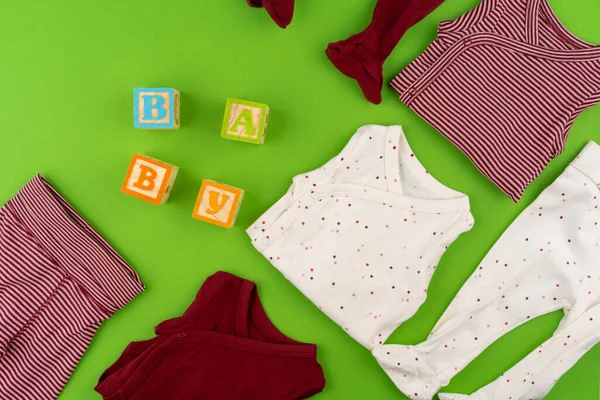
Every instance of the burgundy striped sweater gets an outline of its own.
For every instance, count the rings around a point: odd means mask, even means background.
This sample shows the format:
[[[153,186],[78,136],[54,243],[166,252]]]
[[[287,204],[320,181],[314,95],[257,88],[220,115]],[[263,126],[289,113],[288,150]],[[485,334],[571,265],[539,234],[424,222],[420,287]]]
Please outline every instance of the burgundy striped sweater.
[[[468,157],[483,174],[515,202],[519,200],[527,186],[537,177],[551,160],[563,151],[570,127],[581,112],[600,101],[600,48],[578,38],[568,31],[555,15],[546,0],[484,0],[479,6],[454,21],[443,21],[440,25],[437,38],[428,49],[396,77],[391,84],[405,104],[438,130]]]

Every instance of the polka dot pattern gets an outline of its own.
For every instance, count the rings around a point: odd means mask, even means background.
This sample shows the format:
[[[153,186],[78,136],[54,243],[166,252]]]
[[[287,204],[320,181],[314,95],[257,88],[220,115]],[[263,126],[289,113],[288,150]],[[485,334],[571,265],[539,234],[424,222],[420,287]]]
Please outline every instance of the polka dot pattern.
[[[567,370],[594,345],[600,341],[600,246],[600,228],[594,223],[600,219],[600,187],[589,178],[594,176],[600,183],[600,147],[594,143],[589,145],[562,175],[533,202],[511,225],[487,254],[444,313],[426,341],[416,346],[384,345],[375,349],[373,353],[400,390],[406,394],[413,393],[415,387],[431,387],[413,399],[428,400],[485,349],[504,334],[536,317],[562,308],[566,316],[553,336],[495,381],[471,395],[440,394],[441,400],[476,399],[541,399]]]
[[[362,345],[370,349],[382,344],[398,325],[412,316],[426,299],[426,290],[438,261],[447,247],[462,233],[470,229],[473,223],[466,196],[442,185],[431,176],[413,155],[400,127],[366,126],[357,132],[341,154],[319,169],[296,177],[288,194],[263,215],[248,231],[257,249],[316,305]]]

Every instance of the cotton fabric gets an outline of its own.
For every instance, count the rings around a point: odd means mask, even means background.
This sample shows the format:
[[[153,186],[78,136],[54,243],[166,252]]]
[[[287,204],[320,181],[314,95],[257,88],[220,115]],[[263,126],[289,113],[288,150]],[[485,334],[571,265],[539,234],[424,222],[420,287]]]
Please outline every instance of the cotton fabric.
[[[295,0],[246,0],[248,5],[254,8],[265,8],[265,9],[277,25],[282,28],[286,28],[292,21],[294,12]]]
[[[546,0],[483,0],[479,6],[454,21],[444,21],[440,24],[437,38],[427,50],[397,76],[391,84],[400,96],[401,101],[434,127],[466,155],[483,174],[514,202],[518,201],[526,188],[543,170],[552,159],[563,152],[571,125],[584,110],[600,101],[600,47],[584,41],[571,34],[556,16]]]
[[[231,400],[294,400],[307,398],[322,391],[325,385],[323,371],[316,358],[316,346],[295,341],[282,334],[269,320],[262,307],[255,284],[225,272],[218,272],[206,280],[192,304],[182,316],[163,322],[155,328],[156,337],[142,342],[132,342],[125,350],[121,357],[102,375],[96,388],[105,400],[127,399],[136,400],[161,400],[170,399],[185,400],[208,399]]]
[[[386,345],[376,348],[373,354],[400,390],[412,399],[431,399],[434,394],[494,341],[516,327],[538,316],[557,310],[564,310],[565,315],[559,327],[551,338],[495,381],[470,396],[447,394],[439,396],[443,400],[456,400],[469,398],[481,400],[519,400],[543,398],[561,376],[588,350],[600,340],[600,214],[600,146],[591,141],[558,179],[548,188],[513,222],[479,265],[435,326],[428,340],[416,346]]]
[[[97,232],[69,204],[41,175],[37,175],[0,209],[0,400],[55,399],[59,395],[101,323],[126,304],[144,288],[137,274]]]
[[[463,232],[469,230],[473,223],[467,196],[446,187],[433,178],[413,154],[400,126],[387,127],[371,125],[359,129],[341,153],[319,169],[295,177],[289,191],[248,229],[253,245],[305,295],[358,342],[370,349],[383,342],[399,324],[411,317],[425,300],[428,285],[438,262],[447,247]]]
[[[381,94],[383,83],[383,65],[386,60],[409,28],[416,24],[442,4],[444,0],[378,0],[375,7],[371,23],[365,30],[344,40],[329,44],[326,53],[328,57],[335,67],[347,76],[356,80],[367,100],[375,104],[381,103]]]

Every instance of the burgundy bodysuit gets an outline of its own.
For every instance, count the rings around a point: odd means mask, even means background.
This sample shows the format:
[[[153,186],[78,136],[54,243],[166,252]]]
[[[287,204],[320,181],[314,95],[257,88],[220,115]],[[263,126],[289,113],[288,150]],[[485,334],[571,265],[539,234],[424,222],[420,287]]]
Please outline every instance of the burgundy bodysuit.
[[[127,399],[146,400],[180,400],[219,399],[270,400],[305,399],[322,391],[325,385],[323,371],[316,358],[316,345],[301,343],[290,339],[277,330],[265,314],[254,283],[224,272],[218,272],[206,280],[194,301],[183,316],[166,321],[155,327],[156,337],[147,341],[131,343],[117,361],[102,375],[96,388],[105,400]]]

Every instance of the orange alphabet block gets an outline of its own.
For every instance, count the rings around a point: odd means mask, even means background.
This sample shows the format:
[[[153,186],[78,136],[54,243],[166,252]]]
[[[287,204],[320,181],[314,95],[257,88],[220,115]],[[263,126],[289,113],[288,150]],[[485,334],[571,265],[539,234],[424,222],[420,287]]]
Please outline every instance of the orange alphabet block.
[[[138,154],[134,154],[132,159],[124,182],[122,188],[122,192],[157,205],[166,203],[168,199],[178,172],[178,167],[158,160],[153,158]]]
[[[244,193],[243,190],[209,180],[203,180],[200,190],[192,216],[197,219],[216,225],[227,228],[231,228],[234,224],[239,210]]]

